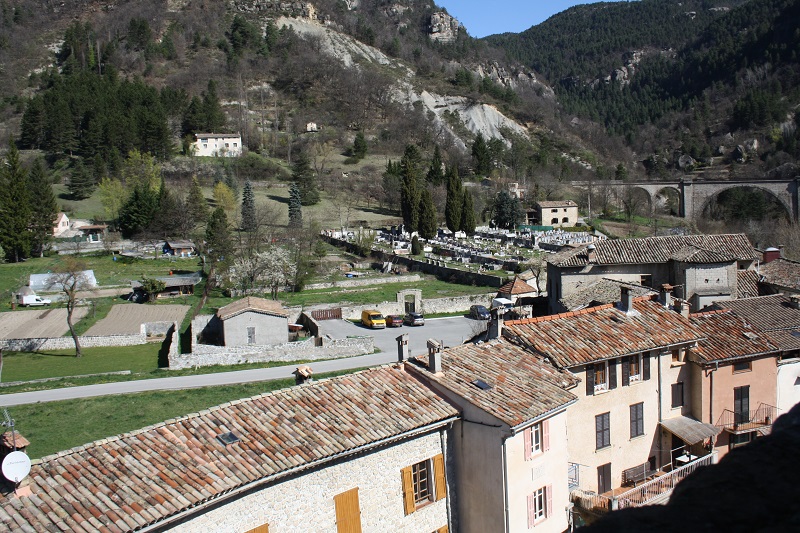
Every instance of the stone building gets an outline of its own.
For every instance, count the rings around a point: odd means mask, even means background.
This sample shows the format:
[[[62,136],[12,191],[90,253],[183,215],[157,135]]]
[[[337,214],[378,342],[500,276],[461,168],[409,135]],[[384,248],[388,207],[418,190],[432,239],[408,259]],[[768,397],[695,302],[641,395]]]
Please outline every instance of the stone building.
[[[221,335],[222,345],[227,346],[264,345],[274,345],[288,342],[289,335],[288,324],[288,314],[279,302],[256,297],[249,296],[220,308],[217,313]]]
[[[269,532],[346,531],[447,531],[450,506],[452,452],[446,430],[456,419],[459,412],[400,366],[381,367],[232,402],[198,413],[46,457],[34,465],[22,488],[0,495],[0,526],[9,531],[125,531],[144,530]]]
[[[213,157],[239,157],[242,153],[242,142],[240,134],[206,133],[195,133],[196,140],[191,146],[194,155],[198,156]]]
[[[562,227],[573,227],[577,225],[579,216],[577,203],[571,200],[563,200],[559,201],[541,201],[536,203],[534,209],[528,212],[527,217],[527,224],[533,225],[550,226],[557,228]]]
[[[561,309],[559,301],[585,285],[604,278],[656,288],[666,283],[676,287],[676,295],[690,302],[693,311],[698,311],[716,301],[740,298],[739,281],[742,273],[754,269],[757,256],[745,234],[652,237],[633,239],[603,240],[573,248],[567,248],[548,258],[547,274],[548,284],[548,304],[551,314]],[[745,292],[753,291],[749,282]]]

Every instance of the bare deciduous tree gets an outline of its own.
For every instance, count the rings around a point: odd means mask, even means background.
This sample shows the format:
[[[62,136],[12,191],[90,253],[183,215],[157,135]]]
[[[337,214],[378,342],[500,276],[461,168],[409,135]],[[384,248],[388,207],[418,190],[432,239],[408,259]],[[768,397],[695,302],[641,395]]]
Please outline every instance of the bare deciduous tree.
[[[75,308],[77,305],[79,292],[93,289],[90,280],[84,272],[86,269],[86,264],[74,257],[67,257],[63,261],[55,270],[48,280],[48,286],[57,288],[66,296],[67,314],[67,323],[75,345],[76,357],[82,357],[81,349],[79,339],[74,327],[72,319]]]

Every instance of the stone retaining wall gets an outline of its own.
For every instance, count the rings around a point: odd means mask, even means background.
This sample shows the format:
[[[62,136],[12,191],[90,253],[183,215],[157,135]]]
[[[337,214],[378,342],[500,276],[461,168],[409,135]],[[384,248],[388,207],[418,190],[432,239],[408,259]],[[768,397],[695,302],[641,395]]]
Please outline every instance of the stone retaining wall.
[[[472,305],[480,304],[489,307],[496,293],[486,293],[484,294],[435,299],[424,299],[418,311],[424,314],[454,313],[467,312]],[[360,320],[362,311],[375,309],[385,315],[394,314],[405,315],[404,302],[383,302],[376,304],[366,304],[341,307],[343,319]],[[340,307],[334,305],[326,307]]]
[[[249,346],[227,347],[199,344],[192,344],[193,353],[180,354],[170,349],[169,360],[169,369],[178,369],[217,365],[230,365],[248,363],[279,362],[289,362],[301,360],[316,360],[351,357],[374,353],[374,339],[370,337],[354,337],[341,339],[313,338],[303,341],[270,346]]]
[[[71,336],[66,337],[44,338],[4,339],[0,340],[0,349],[11,351],[22,351],[26,352],[69,349],[74,349],[74,342]],[[128,335],[94,336],[80,336],[79,341],[81,348],[102,347],[116,347],[142,345],[147,343],[147,324],[141,324],[140,334]]]
[[[416,274],[401,276],[369,277],[354,279],[350,279],[340,280],[328,283],[322,283],[310,284],[305,286],[305,290],[336,288],[348,288],[372,285],[380,283],[395,283],[402,282],[404,283],[422,281],[422,276]]]

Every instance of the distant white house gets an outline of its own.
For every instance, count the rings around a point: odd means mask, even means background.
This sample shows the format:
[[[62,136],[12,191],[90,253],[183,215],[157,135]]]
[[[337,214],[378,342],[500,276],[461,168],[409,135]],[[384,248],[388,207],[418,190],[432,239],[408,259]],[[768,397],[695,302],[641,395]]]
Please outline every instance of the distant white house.
[[[240,134],[204,133],[195,134],[196,140],[192,145],[192,153],[197,156],[222,157],[239,157],[242,153],[242,143]]]
[[[68,216],[63,212],[58,212],[56,220],[53,229],[53,236],[59,236],[70,229],[70,220]]]

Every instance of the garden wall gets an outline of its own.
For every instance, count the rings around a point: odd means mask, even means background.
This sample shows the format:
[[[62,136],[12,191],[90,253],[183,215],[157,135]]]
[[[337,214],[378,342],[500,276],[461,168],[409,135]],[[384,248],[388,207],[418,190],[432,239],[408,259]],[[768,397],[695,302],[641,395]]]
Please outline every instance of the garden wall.
[[[354,337],[342,339],[312,338],[307,340],[271,346],[250,346],[226,347],[198,344],[193,344],[193,353],[180,354],[169,351],[169,369],[180,369],[216,365],[230,365],[247,363],[286,362],[305,360],[312,361],[326,359],[343,358],[374,353],[374,339],[370,337]]]
[[[74,349],[75,345],[72,336],[43,338],[5,339],[0,340],[0,349],[11,351],[23,351],[28,352],[54,350]],[[101,347],[115,347],[141,345],[148,343],[147,324],[141,324],[140,334],[128,335],[94,336],[79,336],[79,342],[82,348]]]
[[[485,293],[483,294],[434,299],[423,299],[419,311],[424,314],[453,313],[467,312],[472,305],[478,304],[490,307],[492,299],[496,297],[496,293]],[[406,313],[403,300],[393,302],[383,302],[375,304],[366,304],[347,306],[341,306],[343,319],[360,320],[362,311],[375,309],[385,315],[394,314],[404,315]],[[321,309],[339,307],[338,305],[333,304],[324,306],[314,306],[314,309]],[[311,309],[306,312],[310,313]]]
[[[363,278],[341,280],[327,283],[318,283],[306,285],[303,289],[307,290],[337,288],[348,288],[372,285],[376,284],[404,282],[404,283],[420,281],[424,278],[418,275],[408,275],[401,278],[394,276],[389,276],[376,278],[367,276]]]

